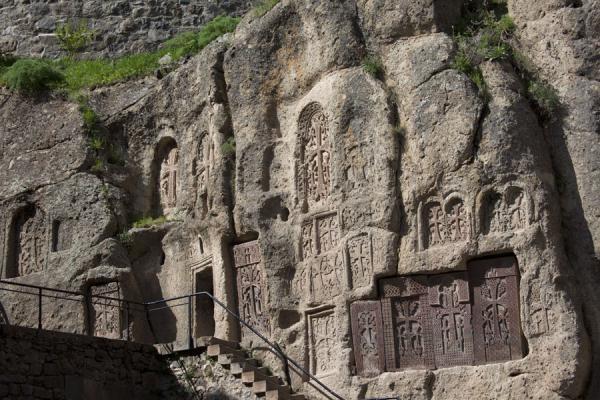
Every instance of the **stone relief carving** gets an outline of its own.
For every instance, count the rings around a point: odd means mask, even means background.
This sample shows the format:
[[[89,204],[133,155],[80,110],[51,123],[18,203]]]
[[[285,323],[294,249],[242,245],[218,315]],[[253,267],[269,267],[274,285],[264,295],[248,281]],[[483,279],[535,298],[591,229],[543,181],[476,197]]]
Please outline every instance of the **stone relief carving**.
[[[494,189],[485,192],[480,203],[481,232],[485,234],[517,231],[526,228],[530,222],[530,202],[527,193],[521,188],[517,186],[508,186],[501,195]]]
[[[353,188],[359,187],[365,184],[370,175],[369,166],[362,152],[357,145],[349,150],[346,159],[347,166],[345,167],[346,179],[350,186]]]
[[[121,314],[118,300],[114,300],[95,297],[100,296],[117,299],[120,299],[120,288],[118,282],[112,282],[100,285],[90,286],[91,302],[90,318],[93,336],[115,339],[120,339],[122,330],[121,325]]]
[[[301,145],[301,166],[300,175],[298,178],[300,195],[308,205],[318,203],[328,198],[330,193],[331,177],[331,154],[328,121],[321,105],[317,103],[310,103],[302,111],[299,118],[299,126]]]
[[[424,204],[420,205],[420,226],[422,249],[456,242],[467,241],[471,238],[472,234],[470,213],[466,207],[463,199],[459,194],[454,194],[447,197],[445,201],[434,199],[428,201]]]
[[[188,266],[193,269],[199,269],[204,266],[210,265],[212,261],[212,257],[210,253],[206,247],[206,243],[202,239],[202,238],[199,234],[197,237],[193,238],[190,242],[186,252],[186,259],[185,261]]]
[[[498,257],[498,258],[478,260],[469,263],[468,268],[470,281],[473,287],[473,317],[475,361],[480,364],[497,361],[505,361],[521,358],[523,354],[523,340],[520,327],[520,313],[518,293],[516,260],[512,257]]]
[[[317,257],[311,265],[310,287],[311,297],[313,301],[327,300],[340,294],[345,287],[344,283],[345,279],[345,270],[343,262],[343,258],[339,252],[334,252]]]
[[[343,208],[341,213],[343,229],[346,231],[353,229],[359,229],[369,225],[371,221],[373,213],[370,204],[365,205],[357,206]]]
[[[332,212],[318,215],[304,222],[301,227],[301,240],[302,254],[303,260],[313,256],[324,253],[336,248],[339,242],[340,235],[339,228],[339,220],[336,212]]]
[[[12,264],[9,275],[12,277],[17,276],[22,276],[42,271],[45,267],[48,254],[48,226],[45,213],[37,207],[30,205],[18,213],[14,219],[12,237],[12,260],[8,260]]]
[[[308,314],[309,342],[309,351],[310,369],[312,374],[319,377],[335,373],[338,368],[336,360],[338,355],[336,349],[336,344],[338,333],[337,327],[335,321],[335,316],[333,308],[324,311],[311,313]]]
[[[261,259],[260,250],[258,244],[258,240],[234,246],[233,250],[237,277],[239,311],[241,318],[245,320],[250,326],[260,332],[269,333],[270,329],[269,317],[266,313],[265,304],[265,288],[262,270],[260,265]],[[251,333],[246,329],[241,329],[245,336]]]
[[[353,338],[355,360],[358,374],[366,376],[375,376],[385,371],[384,345],[383,336],[383,323],[381,311],[381,305],[379,301],[362,301],[351,304],[351,315]]]
[[[372,240],[369,234],[363,232],[362,234],[349,238],[346,246],[349,269],[351,276],[350,282],[351,284],[351,288],[356,288],[370,285],[373,274],[373,263]]]
[[[168,151],[161,164],[160,171],[160,178],[159,182],[160,186],[160,200],[163,211],[167,211],[177,206],[178,178],[178,173],[179,153],[177,148],[173,147]]]
[[[470,365],[473,361],[473,345],[471,321],[471,307],[466,273],[455,273],[430,277],[429,298],[433,330],[433,339],[436,366],[441,367],[459,365]]]
[[[206,131],[201,133],[197,148],[195,157],[192,164],[192,175],[194,178],[197,197],[197,205],[202,209],[203,213],[208,212],[209,181],[214,162],[214,144],[212,138],[208,132]]]
[[[526,314],[529,320],[528,326],[530,335],[534,337],[543,335],[549,331],[550,327],[550,310],[552,303],[552,298],[548,292],[538,284],[535,284],[531,286],[529,299],[526,305],[527,310]]]

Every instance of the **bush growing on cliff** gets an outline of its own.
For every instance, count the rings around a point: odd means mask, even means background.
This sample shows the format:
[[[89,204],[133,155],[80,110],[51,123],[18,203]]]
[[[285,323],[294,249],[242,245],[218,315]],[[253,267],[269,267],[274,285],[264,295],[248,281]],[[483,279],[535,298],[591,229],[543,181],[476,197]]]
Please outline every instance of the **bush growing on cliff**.
[[[366,56],[362,61],[363,70],[378,79],[381,79],[383,75],[383,67],[380,60],[374,56]]]
[[[5,69],[1,77],[1,81],[12,90],[30,94],[38,93],[51,88],[56,87],[64,81],[64,75],[58,69],[48,62],[42,60],[26,59],[22,59],[15,62]]]
[[[74,57],[79,52],[85,49],[94,39],[94,32],[88,28],[86,20],[81,20],[77,24],[71,21],[58,25],[55,31],[55,34],[60,43],[61,47],[68,53],[70,57]]]

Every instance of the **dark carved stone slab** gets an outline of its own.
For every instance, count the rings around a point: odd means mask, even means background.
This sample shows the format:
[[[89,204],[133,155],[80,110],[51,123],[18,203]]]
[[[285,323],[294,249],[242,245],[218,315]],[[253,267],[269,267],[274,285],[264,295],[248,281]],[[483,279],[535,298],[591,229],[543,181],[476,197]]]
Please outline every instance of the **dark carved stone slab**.
[[[430,312],[436,367],[442,367],[473,364],[473,343],[471,321],[471,308],[469,294],[469,287],[466,273],[450,273],[430,277],[429,298]]]
[[[384,344],[384,338],[381,305],[380,301],[360,301],[351,304],[351,315],[353,338],[355,360],[357,368],[359,374],[366,376],[375,376],[385,371]]]
[[[270,329],[269,320],[265,308],[265,289],[262,271],[259,264],[261,260],[258,241],[254,241],[234,246],[233,250],[235,262],[240,317],[252,327],[260,332],[268,333]],[[250,334],[247,329],[241,329],[244,336]]]
[[[517,359],[523,357],[523,339],[521,331],[518,286],[518,276],[517,263],[515,257],[500,257],[473,261],[468,264],[469,279],[473,288],[473,318],[475,363],[480,364]]]
[[[386,357],[386,367],[388,371],[392,371],[410,368],[426,368],[430,369],[435,367],[433,350],[432,335],[430,324],[430,311],[428,293],[427,280],[425,276],[387,278],[381,282],[381,291],[384,297],[382,301],[382,313],[384,321],[384,338]]]

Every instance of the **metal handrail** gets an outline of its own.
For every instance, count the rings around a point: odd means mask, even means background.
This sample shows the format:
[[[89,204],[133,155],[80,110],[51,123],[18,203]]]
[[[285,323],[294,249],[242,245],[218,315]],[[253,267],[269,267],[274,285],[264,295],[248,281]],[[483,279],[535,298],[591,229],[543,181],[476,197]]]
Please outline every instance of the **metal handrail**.
[[[290,364],[294,367],[294,372],[301,376],[303,375],[311,379],[307,382],[319,391],[323,390],[338,400],[345,399],[309,372],[296,361],[288,356],[277,343],[272,342],[264,336],[218,299],[208,292],[201,292],[143,303],[135,301],[106,296],[94,295],[78,292],[4,280],[0,280],[0,284],[4,284],[35,289],[34,293],[0,287],[0,290],[38,296],[38,329],[42,329],[42,297],[66,300],[79,301],[78,299],[46,295],[42,291],[47,291],[82,297],[81,302],[89,304],[94,299],[100,299],[118,302],[120,310],[124,303],[127,312],[125,316],[127,328],[126,339],[130,341],[129,315],[132,305],[141,306],[144,310],[132,309],[136,311],[143,311],[145,314],[155,340],[157,341],[152,325],[149,314],[151,312],[174,307],[187,305],[188,323],[187,329],[189,349],[193,349],[192,312],[192,299],[201,296],[207,296],[216,304],[237,320],[242,325],[248,329],[269,346],[269,348],[283,361],[286,378],[291,387],[291,380],[289,376]],[[167,305],[157,308],[149,308],[153,306],[187,298],[187,302],[171,306]],[[385,398],[372,398],[366,400],[401,400],[397,397],[387,397]],[[314,384],[319,384],[320,388]]]

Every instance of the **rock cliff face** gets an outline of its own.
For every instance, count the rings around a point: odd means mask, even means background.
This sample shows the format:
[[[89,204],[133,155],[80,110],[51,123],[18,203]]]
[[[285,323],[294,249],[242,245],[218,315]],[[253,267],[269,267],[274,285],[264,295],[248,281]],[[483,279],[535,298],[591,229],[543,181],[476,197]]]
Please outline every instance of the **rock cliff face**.
[[[59,43],[55,35],[56,27],[70,21],[85,21],[90,29],[94,32],[96,40],[89,50],[87,56],[115,56],[133,52],[152,50],[160,43],[178,33],[197,29],[204,23],[221,14],[240,15],[247,11],[251,2],[247,0],[184,0],[152,1],[94,0],[61,1],[42,0],[4,0],[0,6],[0,52],[8,52],[23,56],[36,56],[55,57],[61,54]]]
[[[130,299],[149,300],[208,290],[256,328],[282,345],[286,352],[347,399],[393,396],[415,399],[593,399],[600,396],[600,300],[597,293],[600,226],[598,190],[600,114],[598,1],[547,1],[539,4],[510,0],[507,7],[517,25],[515,45],[559,92],[562,107],[553,120],[544,123],[526,98],[525,84],[509,62],[486,61],[480,67],[489,95],[485,100],[468,77],[450,67],[457,49],[450,32],[460,15],[461,1],[338,1],[283,0],[263,17],[245,16],[235,33],[223,37],[163,79],[150,78],[94,90],[89,102],[102,117],[107,137],[123,160],[92,173],[93,158],[77,107],[55,96],[35,100],[1,91],[0,164],[0,262],[2,278],[98,293],[117,293]],[[199,300],[193,304],[193,335],[211,335],[259,346],[255,338],[212,303]],[[186,310],[173,308],[151,316],[158,341],[187,341]],[[85,310],[57,304],[47,323],[67,331],[83,332]],[[0,298],[9,323],[29,323],[28,303],[4,294]],[[118,314],[107,312],[114,322],[100,326],[92,317],[89,323],[95,334],[119,338],[125,328]],[[133,219],[166,214],[170,221],[154,228],[126,230]],[[369,54],[376,54],[384,68],[379,80],[366,72],[360,63]],[[130,319],[137,340],[153,340],[142,317]],[[295,377],[296,387],[309,385]],[[55,318],[68,311],[71,318]]]

